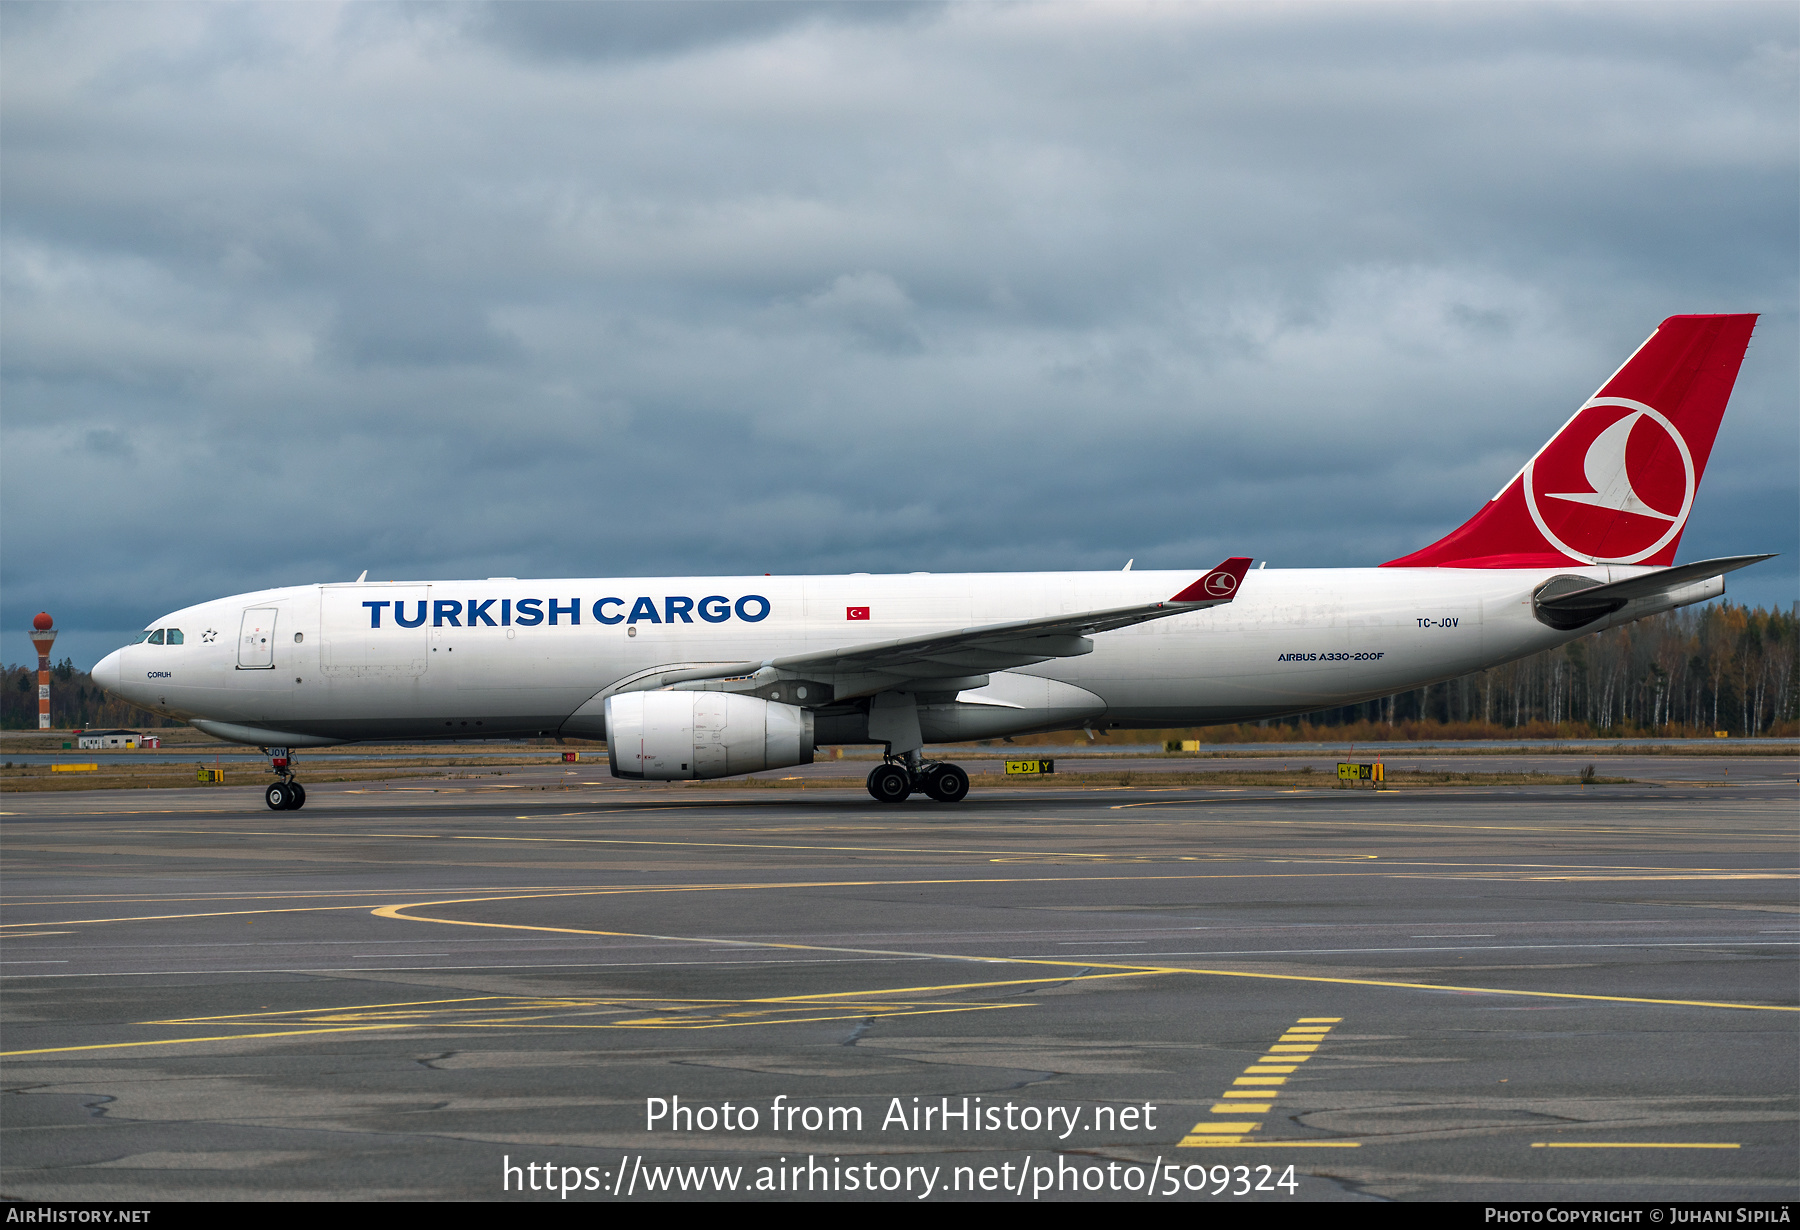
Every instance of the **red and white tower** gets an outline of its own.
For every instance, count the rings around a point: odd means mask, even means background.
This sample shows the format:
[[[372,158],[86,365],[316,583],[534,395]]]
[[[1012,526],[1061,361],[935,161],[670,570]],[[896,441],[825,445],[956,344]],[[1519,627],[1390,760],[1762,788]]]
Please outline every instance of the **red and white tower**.
[[[57,633],[53,625],[52,617],[41,611],[34,619],[31,637],[38,654],[38,729],[50,729],[50,654]]]

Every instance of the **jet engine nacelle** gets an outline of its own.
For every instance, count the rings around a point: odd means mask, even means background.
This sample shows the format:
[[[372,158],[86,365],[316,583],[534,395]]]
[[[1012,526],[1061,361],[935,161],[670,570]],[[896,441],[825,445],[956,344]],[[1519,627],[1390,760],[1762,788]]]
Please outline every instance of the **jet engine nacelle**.
[[[814,744],[814,713],[798,707],[733,693],[698,691],[623,692],[606,698],[604,710],[611,772],[616,778],[680,780],[716,778],[813,762]]]

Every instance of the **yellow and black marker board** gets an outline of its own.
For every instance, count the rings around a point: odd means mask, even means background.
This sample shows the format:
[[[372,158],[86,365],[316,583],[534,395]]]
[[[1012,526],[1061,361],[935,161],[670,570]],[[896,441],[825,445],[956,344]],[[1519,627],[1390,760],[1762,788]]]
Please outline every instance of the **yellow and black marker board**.
[[[1385,781],[1382,763],[1352,763],[1340,762],[1337,767],[1339,779],[1350,780],[1366,780],[1377,783]]]
[[[1010,775],[1054,774],[1054,760],[1048,758],[1042,760],[1006,760],[1005,765],[1005,774]]]

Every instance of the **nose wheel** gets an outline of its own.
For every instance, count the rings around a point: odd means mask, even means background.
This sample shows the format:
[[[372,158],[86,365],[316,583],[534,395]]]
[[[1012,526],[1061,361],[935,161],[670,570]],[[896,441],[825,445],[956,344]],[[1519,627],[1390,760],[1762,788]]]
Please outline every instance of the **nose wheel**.
[[[291,779],[287,781],[272,783],[265,789],[265,802],[271,810],[299,810],[305,803],[306,793],[303,784]]]

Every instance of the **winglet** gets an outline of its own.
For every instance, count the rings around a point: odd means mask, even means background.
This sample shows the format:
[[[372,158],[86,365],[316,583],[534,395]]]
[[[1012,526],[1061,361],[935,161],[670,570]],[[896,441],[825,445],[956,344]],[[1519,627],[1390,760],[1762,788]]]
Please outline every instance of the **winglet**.
[[[1230,557],[1168,601],[1177,603],[1204,602],[1215,604],[1230,601],[1236,594],[1239,584],[1250,567],[1252,559],[1248,557]]]

